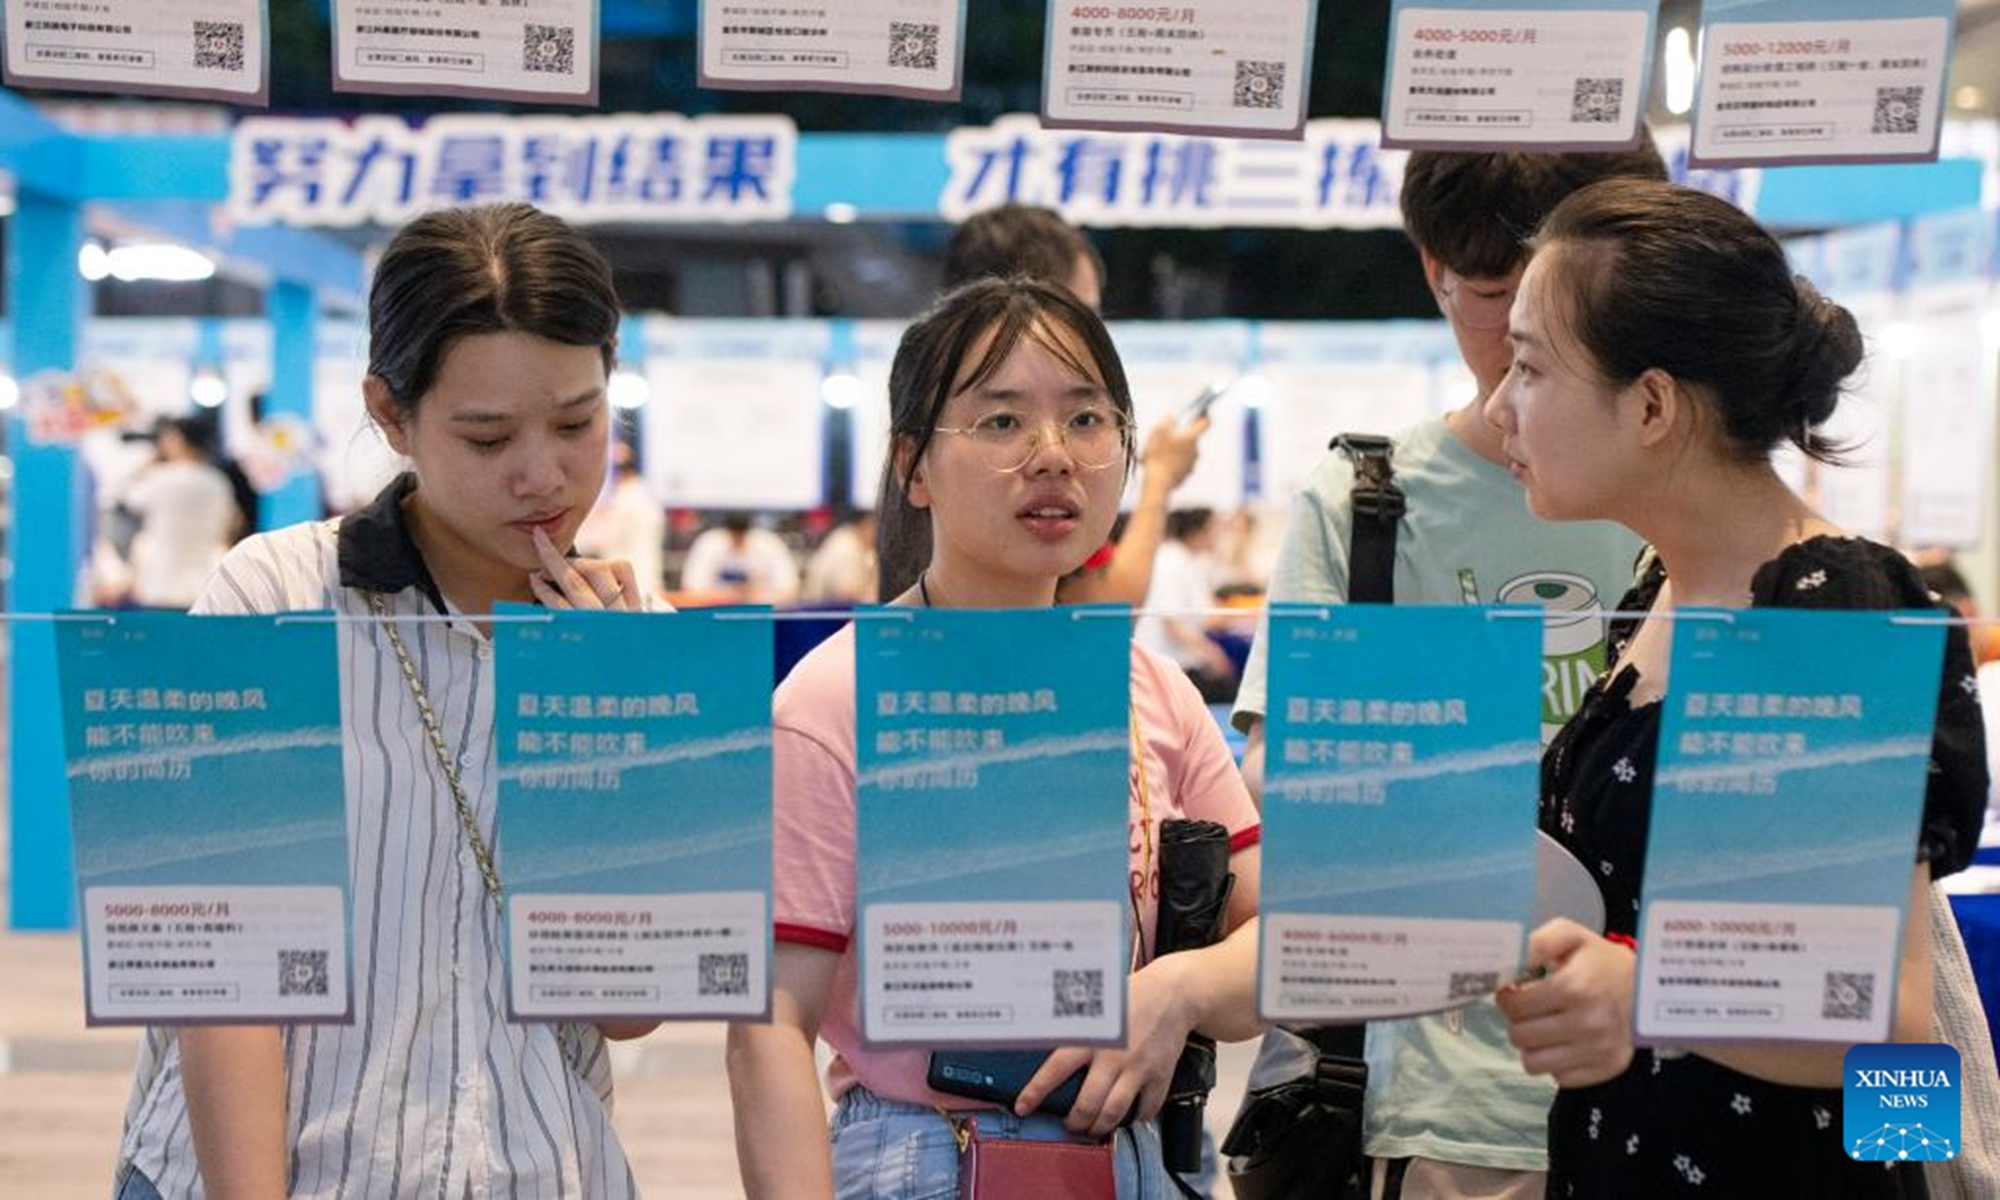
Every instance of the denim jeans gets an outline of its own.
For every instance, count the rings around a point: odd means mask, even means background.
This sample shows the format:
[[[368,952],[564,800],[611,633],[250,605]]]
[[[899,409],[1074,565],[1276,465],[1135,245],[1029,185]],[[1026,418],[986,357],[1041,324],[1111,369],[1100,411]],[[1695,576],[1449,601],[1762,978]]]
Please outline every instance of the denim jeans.
[[[952,1126],[934,1108],[885,1099],[857,1086],[842,1096],[830,1123],[836,1200],[950,1200],[956,1196],[959,1156]],[[1114,1176],[1119,1200],[1179,1200],[1163,1166],[1156,1125],[1145,1121],[1117,1131],[1113,1143]],[[1059,1118],[1038,1114],[1023,1118],[998,1110],[980,1110],[977,1114],[982,1134],[995,1138],[1052,1141],[1068,1138]]]
[[[128,1166],[123,1167],[114,1196],[114,1200],[162,1200],[161,1194],[149,1178],[135,1167]]]

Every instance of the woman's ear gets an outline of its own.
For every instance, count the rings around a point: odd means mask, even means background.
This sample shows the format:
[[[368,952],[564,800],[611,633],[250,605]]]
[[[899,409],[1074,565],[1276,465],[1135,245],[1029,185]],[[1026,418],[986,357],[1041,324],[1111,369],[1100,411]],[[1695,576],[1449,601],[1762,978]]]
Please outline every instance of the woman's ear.
[[[1627,388],[1626,399],[1636,407],[1636,421],[1640,445],[1648,448],[1662,444],[1687,426],[1694,416],[1694,401],[1679,380],[1661,368],[1648,368]]]
[[[906,481],[905,492],[911,507],[927,510],[931,504],[926,475],[926,465],[923,460],[917,458],[913,466],[912,461],[916,455],[915,441],[906,435],[898,435],[894,441],[895,479]]]
[[[370,417],[382,432],[392,449],[399,455],[408,456],[407,416],[395,400],[387,383],[381,377],[371,374],[365,377],[363,383],[364,402]]]

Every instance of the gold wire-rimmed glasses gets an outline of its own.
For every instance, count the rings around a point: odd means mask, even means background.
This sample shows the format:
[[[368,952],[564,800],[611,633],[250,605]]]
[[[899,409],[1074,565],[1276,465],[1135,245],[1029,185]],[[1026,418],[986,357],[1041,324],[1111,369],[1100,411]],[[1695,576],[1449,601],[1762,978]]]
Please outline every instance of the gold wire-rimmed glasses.
[[[1131,428],[1114,407],[1094,406],[1077,410],[1061,421],[1033,422],[1007,410],[987,413],[969,426],[935,426],[935,433],[964,436],[983,463],[995,471],[1010,473],[1024,469],[1044,443],[1043,430],[1050,427],[1079,469],[1100,470],[1122,462],[1126,458]]]

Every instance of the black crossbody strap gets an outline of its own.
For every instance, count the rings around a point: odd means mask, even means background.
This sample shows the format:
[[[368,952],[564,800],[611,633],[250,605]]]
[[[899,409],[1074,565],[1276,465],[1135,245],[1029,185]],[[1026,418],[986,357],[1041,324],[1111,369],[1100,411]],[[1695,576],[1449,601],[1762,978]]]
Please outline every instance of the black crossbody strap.
[[[1356,471],[1351,496],[1351,529],[1348,600],[1355,603],[1394,603],[1393,572],[1398,522],[1406,509],[1404,493],[1395,485],[1391,457],[1393,445],[1389,438],[1345,432],[1335,437],[1328,447],[1346,453]]]

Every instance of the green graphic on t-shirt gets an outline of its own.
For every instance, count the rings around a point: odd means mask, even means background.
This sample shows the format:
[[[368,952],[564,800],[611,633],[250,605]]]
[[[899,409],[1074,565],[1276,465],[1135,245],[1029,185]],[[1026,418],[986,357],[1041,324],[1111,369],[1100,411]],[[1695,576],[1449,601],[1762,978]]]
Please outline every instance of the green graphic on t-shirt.
[[[1597,589],[1588,578],[1570,573],[1546,571],[1520,576],[1503,584],[1496,598],[1498,603],[1536,605],[1545,609],[1542,715],[1545,740],[1550,737],[1579,709],[1585,692],[1606,669],[1606,622],[1599,612]]]

